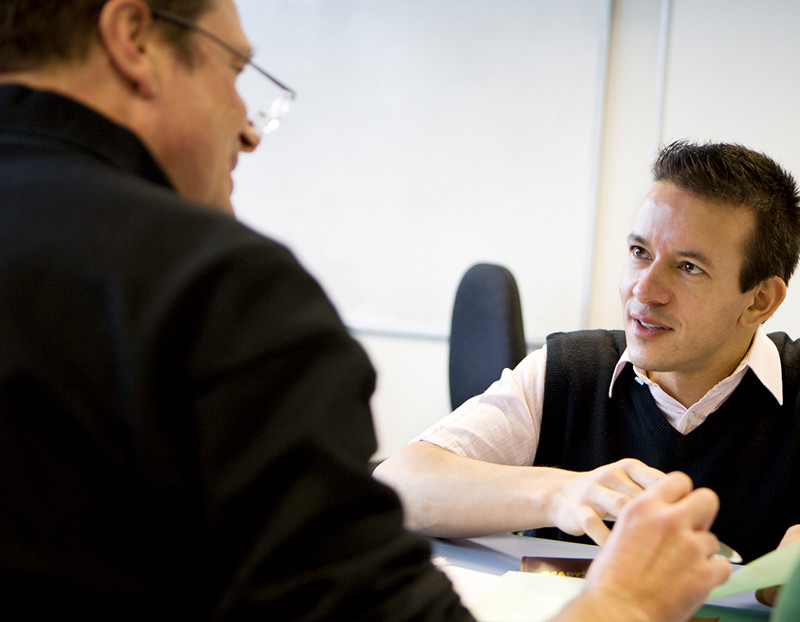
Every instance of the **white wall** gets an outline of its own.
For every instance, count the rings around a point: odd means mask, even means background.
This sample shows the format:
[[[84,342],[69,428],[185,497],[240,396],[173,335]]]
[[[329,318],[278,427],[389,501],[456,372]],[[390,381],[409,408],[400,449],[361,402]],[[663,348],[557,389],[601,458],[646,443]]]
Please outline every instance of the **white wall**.
[[[447,336],[453,288],[464,271],[477,260],[503,262],[520,278],[555,294],[550,305],[541,306],[533,289],[523,290],[523,308],[532,334],[542,334],[555,322],[572,329],[585,323],[594,231],[597,169],[610,5],[608,0],[321,0],[297,2],[241,2],[242,20],[252,39],[267,46],[257,57],[300,94],[279,135],[241,163],[234,196],[240,218],[288,242],[323,283],[349,325],[373,331]],[[568,232],[571,251],[557,270],[543,268],[554,232]]]
[[[800,42],[792,30],[800,21],[800,4],[792,1],[702,0],[439,0],[435,3],[419,0],[298,0],[291,2],[238,1],[243,21],[265,67],[299,91],[297,107],[277,134],[268,138],[255,156],[243,160],[237,173],[235,201],[240,217],[256,228],[287,242],[323,283],[373,360],[380,376],[373,404],[382,458],[448,411],[446,328],[458,278],[472,261],[496,260],[507,264],[519,278],[529,341],[538,342],[552,330],[620,326],[617,281],[632,216],[649,185],[649,165],[657,144],[680,137],[734,141],[765,151],[800,176],[794,59],[800,58]],[[799,302],[791,286],[789,300],[767,327],[800,336]]]

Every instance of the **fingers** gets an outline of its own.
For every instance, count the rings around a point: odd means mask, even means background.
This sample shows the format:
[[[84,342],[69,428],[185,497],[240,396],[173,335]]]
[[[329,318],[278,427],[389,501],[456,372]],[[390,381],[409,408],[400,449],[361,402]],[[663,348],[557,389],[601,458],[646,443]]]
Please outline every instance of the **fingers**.
[[[695,532],[705,532],[710,555],[716,552],[718,545],[716,538],[708,531],[719,509],[719,499],[714,492],[706,488],[693,490],[691,479],[683,473],[674,472],[667,475],[642,494],[633,502],[627,505],[620,516],[620,520],[636,520],[637,515],[646,515],[651,507],[666,504],[670,509],[663,512],[664,529],[673,529],[681,526]]]
[[[714,586],[722,583],[730,576],[731,568],[729,561],[717,557],[718,539],[707,530],[718,510],[718,498],[708,489],[693,490],[690,478],[682,473],[671,473],[662,477],[627,505],[587,576],[588,588],[625,595],[625,606],[635,608],[642,619],[687,619]],[[670,585],[670,590],[664,590],[664,585]],[[612,619],[625,619],[620,615]]]
[[[709,583],[713,588],[724,583],[729,579],[732,572],[732,567],[730,562],[723,558],[714,555],[710,561],[710,576]]]
[[[662,479],[665,475],[662,471],[650,467],[638,460],[627,458],[598,468],[590,472],[599,482],[612,489],[627,495],[631,499],[644,489],[648,488]]]
[[[800,525],[792,525],[786,532],[784,536],[779,544],[778,548],[785,546],[800,539]]]
[[[704,557],[710,558],[716,555],[719,549],[719,541],[716,536],[712,533],[702,529],[695,529],[691,527],[696,533],[696,539],[698,547]]]
[[[776,599],[780,592],[780,586],[774,586],[772,587],[762,588],[756,591],[755,595],[758,602],[770,606],[774,606]],[[800,539],[800,525],[794,525],[789,527],[778,546],[779,549]]]
[[[602,485],[593,488],[588,491],[586,497],[587,504],[594,509],[596,514],[601,518],[615,520],[626,505],[642,491],[641,489],[623,492]]]
[[[684,499],[679,504],[687,507],[687,516],[692,527],[697,530],[708,530],[711,526],[719,510],[719,497],[711,490],[707,488],[700,488],[693,491]]]
[[[636,459],[629,458],[621,460],[617,463],[625,470],[632,481],[639,485],[642,489],[647,489],[665,477],[665,473],[658,469],[653,468]]]
[[[611,532],[602,519],[591,507],[583,506],[584,516],[581,522],[583,526],[585,534],[589,536],[596,544],[601,545],[605,543]]]
[[[712,523],[719,509],[719,500],[716,494],[709,489],[703,487],[692,491],[692,481],[686,474],[679,472],[672,472],[664,477],[649,489],[650,493],[664,501],[675,504],[675,508],[693,530],[708,530]]]
[[[680,472],[673,472],[665,475],[651,487],[652,494],[667,502],[672,503],[676,502],[684,498],[691,492],[693,487],[691,479],[685,474]]]
[[[773,587],[762,588],[756,591],[755,594],[756,600],[762,604],[772,607],[774,606],[780,591],[780,586],[771,586]]]
[[[650,467],[638,460],[628,458],[596,469],[587,475],[595,481],[596,485],[587,496],[587,501],[594,507],[601,518],[616,518],[627,504],[646,489],[654,485],[666,476],[662,471]]]
[[[610,532],[603,519],[616,519],[625,506],[645,490],[663,480],[667,476],[658,469],[654,469],[635,459],[627,458],[595,469],[591,471],[578,473],[561,471],[553,506],[552,523],[568,533],[575,535],[585,533],[599,544],[604,543]],[[687,487],[691,490],[691,482]]]

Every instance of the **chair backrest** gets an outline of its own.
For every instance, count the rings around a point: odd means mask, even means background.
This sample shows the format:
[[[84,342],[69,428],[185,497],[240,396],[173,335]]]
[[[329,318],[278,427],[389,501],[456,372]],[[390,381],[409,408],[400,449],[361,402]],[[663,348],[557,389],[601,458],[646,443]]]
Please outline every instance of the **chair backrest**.
[[[519,293],[515,279],[508,269],[500,265],[481,263],[473,266],[465,273],[458,287],[453,308],[450,339],[449,374],[451,405],[453,410],[467,399],[482,392],[494,381],[498,379],[504,367],[513,368],[526,354],[522,314]]]
[[[774,610],[769,618],[770,622],[797,622],[800,618],[800,564],[798,564],[793,571],[789,578],[780,589],[778,597],[776,601]]]

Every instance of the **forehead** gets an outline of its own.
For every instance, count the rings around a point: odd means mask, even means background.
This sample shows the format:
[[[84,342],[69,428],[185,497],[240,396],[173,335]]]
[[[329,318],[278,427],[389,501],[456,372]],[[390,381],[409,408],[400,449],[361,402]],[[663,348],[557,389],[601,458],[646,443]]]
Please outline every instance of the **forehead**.
[[[253,52],[249,41],[243,30],[235,4],[232,0],[214,0],[210,5],[209,10],[202,14],[197,21],[198,26],[204,28],[226,42],[236,50],[247,56]]]
[[[744,243],[748,240],[755,227],[755,214],[753,210],[705,198],[669,183],[659,181],[654,184],[644,199],[638,211],[631,235],[652,245],[659,245],[673,252],[715,254],[733,253],[741,256]]]

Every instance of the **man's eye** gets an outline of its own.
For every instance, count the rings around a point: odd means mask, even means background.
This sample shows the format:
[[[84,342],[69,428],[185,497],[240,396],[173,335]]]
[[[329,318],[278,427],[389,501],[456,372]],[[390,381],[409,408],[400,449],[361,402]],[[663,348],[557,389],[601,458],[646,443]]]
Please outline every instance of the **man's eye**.
[[[641,247],[637,246],[632,246],[630,250],[631,254],[635,257],[640,258],[648,258],[649,256],[646,250]]]
[[[689,262],[684,262],[680,264],[680,269],[690,274],[703,274],[704,271],[696,265]]]

